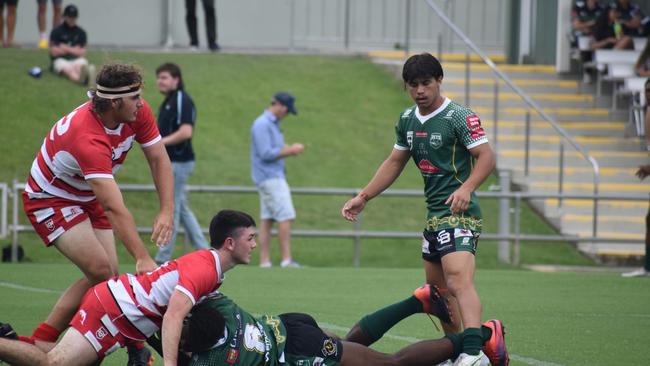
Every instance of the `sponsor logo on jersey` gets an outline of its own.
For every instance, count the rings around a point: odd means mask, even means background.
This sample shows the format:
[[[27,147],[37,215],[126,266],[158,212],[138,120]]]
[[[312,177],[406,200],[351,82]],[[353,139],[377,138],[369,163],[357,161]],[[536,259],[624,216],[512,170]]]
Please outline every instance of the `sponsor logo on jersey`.
[[[419,137],[424,137],[426,138],[428,134],[426,133],[428,132],[416,132],[416,135],[415,133],[416,138]]]
[[[437,149],[441,147],[442,145],[442,135],[439,133],[432,133],[429,141],[432,148]]]
[[[411,147],[412,149],[413,139],[413,131],[407,131],[407,143],[410,149]]]
[[[336,355],[338,351],[336,342],[335,342],[330,338],[328,338],[324,340],[324,341],[322,349],[322,352],[325,357],[330,357],[328,356]]]
[[[436,174],[441,172],[441,169],[432,164],[431,162],[425,159],[424,159],[419,162],[418,166],[420,170],[423,174]]]
[[[86,311],[82,309],[82,310],[79,311],[79,314],[81,318],[81,324],[83,325],[86,319],[87,315]]]
[[[408,108],[410,109],[407,109],[402,113],[401,118],[408,118],[413,109],[412,108]]]
[[[107,332],[106,330],[103,326],[99,328],[95,333],[96,338],[99,340],[103,339],[107,334]]]
[[[70,222],[71,221],[76,217],[83,213],[83,211],[80,206],[70,206],[66,207],[62,207],[61,212],[66,222]]]
[[[53,219],[48,219],[45,224],[48,230],[50,231],[54,231],[55,227],[55,225]]]
[[[466,122],[471,134],[471,138],[474,139],[478,139],[484,136],[485,136],[485,132],[481,126],[481,122],[479,117],[476,115],[471,115],[473,116],[466,117]]]
[[[456,237],[473,237],[473,234],[471,230],[462,228],[457,228],[456,230],[455,228],[454,235]]]
[[[238,356],[239,351],[237,349],[233,349],[231,348],[228,353],[227,355],[226,362],[229,364],[233,364],[237,362]]]
[[[442,118],[447,119],[452,119],[452,116],[455,111],[456,110],[451,110]]]

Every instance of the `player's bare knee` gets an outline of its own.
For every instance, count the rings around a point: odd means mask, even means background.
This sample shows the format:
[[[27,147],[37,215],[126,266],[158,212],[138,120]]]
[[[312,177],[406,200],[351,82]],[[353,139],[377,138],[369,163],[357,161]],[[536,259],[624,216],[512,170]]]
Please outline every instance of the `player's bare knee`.
[[[87,277],[91,284],[94,285],[103,281],[105,281],[116,275],[118,273],[112,267],[109,263],[98,263],[91,268],[87,273]]]
[[[472,286],[471,280],[469,280],[461,273],[446,274],[446,282],[447,288],[449,292],[452,296],[457,297],[459,293],[468,288]]]

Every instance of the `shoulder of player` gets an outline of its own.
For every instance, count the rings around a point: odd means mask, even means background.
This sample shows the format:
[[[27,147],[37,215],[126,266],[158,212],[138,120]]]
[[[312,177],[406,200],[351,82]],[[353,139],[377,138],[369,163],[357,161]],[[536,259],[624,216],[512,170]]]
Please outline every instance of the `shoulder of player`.
[[[442,113],[451,114],[450,116],[454,120],[460,120],[465,121],[466,118],[473,116],[477,116],[476,112],[467,107],[461,105],[453,101],[452,100],[447,108],[447,110]]]
[[[415,110],[416,110],[416,106],[414,105],[405,109],[404,111],[400,113],[400,119],[407,119],[413,116],[414,116]]]

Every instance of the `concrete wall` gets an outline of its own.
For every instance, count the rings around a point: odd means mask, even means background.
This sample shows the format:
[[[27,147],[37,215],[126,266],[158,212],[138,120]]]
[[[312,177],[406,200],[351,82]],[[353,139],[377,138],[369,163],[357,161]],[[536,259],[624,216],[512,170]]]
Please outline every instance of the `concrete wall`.
[[[437,50],[438,38],[442,37],[445,51],[465,52],[462,43],[446,29],[424,1],[418,0],[217,0],[218,41],[222,47],[245,48],[272,48],[345,49],[346,41],[350,50],[393,49],[406,43],[406,25],[408,20],[410,37],[409,44],[411,49]],[[170,36],[175,45],[186,46],[189,42],[185,26],[185,13],[184,2],[179,0],[118,0],[104,1],[76,0],[75,4],[80,8],[79,24],[88,31],[90,44],[94,46],[155,47],[165,44],[167,36],[167,15],[171,16]],[[487,52],[505,53],[505,16],[510,0],[437,0],[436,4],[445,9],[450,18]],[[34,45],[38,39],[36,20],[36,0],[19,0],[16,39],[19,44]],[[197,0],[200,43],[205,47],[205,33],[201,3]],[[51,4],[48,4],[48,33],[51,28]],[[410,1],[410,13],[405,12]]]

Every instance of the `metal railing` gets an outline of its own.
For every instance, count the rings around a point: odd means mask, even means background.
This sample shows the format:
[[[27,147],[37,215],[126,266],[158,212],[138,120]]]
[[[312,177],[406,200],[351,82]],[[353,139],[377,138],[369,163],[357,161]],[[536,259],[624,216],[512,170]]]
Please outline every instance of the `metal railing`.
[[[479,56],[488,67],[507,85],[517,94],[518,94],[527,105],[535,111],[547,122],[554,128],[554,130],[565,140],[560,142],[559,175],[559,188],[558,193],[561,197],[564,177],[563,173],[564,167],[564,141],[568,142],[591,166],[593,173],[593,198],[594,196],[592,236],[596,238],[598,230],[598,208],[600,177],[600,170],[599,165],[595,158],[590,155],[583,146],[578,143],[549,115],[531,98],[520,88],[487,57],[445,14],[432,0],[425,0],[430,7],[438,16],[463,42],[468,47]],[[525,174],[527,177],[529,173],[530,145],[530,109],[526,114],[525,159]],[[494,119],[495,133],[498,129],[498,115],[496,101],[498,98],[498,80],[495,84],[495,104]],[[466,81],[465,88],[466,98],[469,98],[469,53],[467,53],[466,64]]]
[[[643,239],[628,239],[599,237],[588,237],[573,235],[542,235],[521,233],[521,207],[523,199],[544,199],[548,198],[590,200],[596,199],[594,195],[566,194],[541,194],[510,191],[510,173],[503,170],[500,174],[500,192],[476,192],[480,198],[494,198],[499,200],[498,225],[498,233],[482,233],[481,238],[491,240],[499,240],[500,249],[507,245],[506,256],[500,250],[499,261],[519,265],[520,242],[525,241],[551,241],[643,243]],[[293,229],[292,235],[300,237],[318,237],[353,238],[353,266],[360,266],[361,238],[421,238],[422,232],[392,231],[374,231],[362,230],[361,219],[352,224],[352,230]],[[12,235],[12,261],[17,261],[19,232],[35,232],[31,225],[21,225],[19,218],[23,211],[19,209],[20,196],[26,185],[14,181],[9,191],[7,183],[0,183],[0,188],[12,198],[12,219],[8,229]],[[218,193],[241,194],[257,194],[257,188],[248,186],[186,186],[187,193]],[[290,188],[293,195],[341,196],[356,196],[361,189],[347,188]],[[382,196],[422,198],[422,190],[390,189],[382,193]],[[122,192],[155,192],[155,186],[148,184],[124,184],[119,186]],[[598,196],[602,200],[627,201],[648,200],[646,195],[612,196]],[[7,227],[7,205],[4,205],[0,217],[3,221],[2,226]],[[150,233],[152,228],[139,226],[138,233]],[[510,257],[510,241],[514,242],[512,249],[513,258]],[[510,223],[513,219],[514,233],[510,229]],[[515,204],[511,213],[511,202],[514,198]],[[203,228],[204,233],[208,233],[207,228]],[[337,211],[332,215],[339,215]]]

